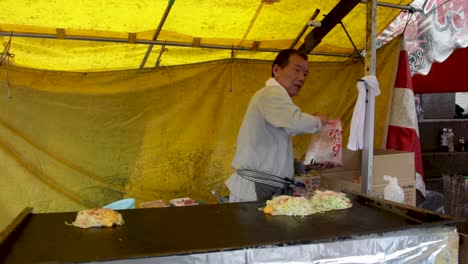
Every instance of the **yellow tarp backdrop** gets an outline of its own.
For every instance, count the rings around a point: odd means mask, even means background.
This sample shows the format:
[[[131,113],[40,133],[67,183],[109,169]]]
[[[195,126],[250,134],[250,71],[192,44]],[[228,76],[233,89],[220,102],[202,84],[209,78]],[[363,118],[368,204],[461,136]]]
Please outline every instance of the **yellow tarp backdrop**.
[[[213,188],[223,192],[224,181],[232,171],[230,164],[234,155],[237,132],[250,97],[270,77],[271,62],[247,60],[227,60],[207,63],[166,68],[158,70],[137,70],[87,74],[45,71],[3,66],[0,70],[0,230],[24,207],[31,206],[37,212],[71,211],[103,205],[125,197],[136,197],[138,202],[156,199],[169,199],[188,196],[207,201],[214,201],[209,192]],[[332,117],[340,117],[344,124],[344,139],[348,137],[350,120],[357,95],[356,81],[363,76],[363,64],[357,62],[353,64],[333,63],[311,63],[309,77],[296,102],[306,112],[322,112]],[[399,40],[392,42],[378,51],[378,73],[382,94],[376,98],[375,146],[382,146],[388,105],[399,48]],[[297,157],[303,157],[310,135],[295,138]]]
[[[15,55],[9,59],[11,64],[20,67],[49,70],[90,72],[139,68],[148,49],[147,44],[129,44],[133,41],[147,41],[152,40],[168,6],[172,7],[156,39],[161,43],[174,43],[179,46],[168,44],[160,59],[160,66],[169,66],[231,58],[231,53],[236,58],[273,60],[276,54],[271,52],[263,52],[255,49],[282,49],[289,48],[316,10],[320,11],[315,21],[322,21],[341,0],[278,0],[268,4],[261,0],[125,0],[113,1],[69,0],[1,0],[0,5],[0,32],[7,34],[39,34],[42,38],[12,37],[8,52]],[[356,52],[341,25],[336,25],[323,39],[313,51],[346,55],[345,57],[325,56],[310,56],[310,61],[347,61]],[[359,52],[366,48],[366,4],[357,4],[342,21]],[[382,32],[402,10],[378,6],[376,26],[378,33]],[[163,47],[155,44],[144,67],[153,68],[158,57]],[[384,0],[387,4],[409,5],[413,0]],[[68,38],[115,40],[123,43],[69,40]],[[298,47],[303,43],[304,37],[314,28],[310,26],[294,47]],[[5,49],[8,45],[10,36],[1,37]],[[197,48],[198,44],[202,47],[222,46],[228,49]],[[230,47],[241,47],[248,50],[231,52]]]

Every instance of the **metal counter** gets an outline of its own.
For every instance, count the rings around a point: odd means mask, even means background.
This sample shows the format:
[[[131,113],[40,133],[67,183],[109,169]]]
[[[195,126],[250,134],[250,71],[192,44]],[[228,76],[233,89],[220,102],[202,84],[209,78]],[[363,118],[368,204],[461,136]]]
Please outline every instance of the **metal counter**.
[[[75,220],[76,212],[35,214],[27,213],[20,217],[0,241],[0,261],[7,263],[56,263],[106,261],[213,252],[272,246],[281,246],[343,241],[364,235],[381,234],[388,232],[444,226],[455,227],[458,220],[442,215],[361,195],[349,193],[354,206],[349,209],[316,214],[304,217],[276,216],[267,215],[257,209],[265,204],[260,202],[141,209],[120,210],[126,224],[110,228],[97,228],[83,229],[65,224]]]

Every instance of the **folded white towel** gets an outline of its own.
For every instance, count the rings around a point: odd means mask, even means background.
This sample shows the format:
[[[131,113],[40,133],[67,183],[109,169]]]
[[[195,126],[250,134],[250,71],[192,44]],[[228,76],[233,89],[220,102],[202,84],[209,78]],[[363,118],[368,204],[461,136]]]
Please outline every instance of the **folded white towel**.
[[[365,120],[366,98],[366,86],[368,86],[372,92],[370,96],[378,96],[380,93],[379,84],[376,76],[370,75],[362,78],[357,82],[358,96],[354,109],[352,118],[351,122],[350,133],[347,148],[354,151],[358,150],[363,148],[364,144],[364,130]]]

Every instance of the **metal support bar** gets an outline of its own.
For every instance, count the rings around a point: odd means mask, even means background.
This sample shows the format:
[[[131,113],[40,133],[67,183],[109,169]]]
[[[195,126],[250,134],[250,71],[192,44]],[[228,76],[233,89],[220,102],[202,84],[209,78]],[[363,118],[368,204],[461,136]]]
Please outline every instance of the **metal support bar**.
[[[361,189],[362,193],[370,195],[372,192],[373,164],[374,148],[374,129],[375,107],[375,96],[372,90],[368,86],[366,96],[366,102],[364,132],[364,146],[362,153],[361,176],[362,174]],[[376,71],[376,40],[377,32],[376,28],[377,8],[377,1],[375,0],[367,1],[366,10],[367,17],[366,22],[366,47],[365,70],[366,75],[375,75]]]
[[[421,11],[411,6],[407,6],[394,4],[382,2],[377,2],[377,6],[380,6],[390,8],[405,10],[410,11]],[[361,3],[367,3],[367,1],[365,0],[361,0],[360,4]]]
[[[128,39],[124,38],[109,38],[99,37],[77,36],[72,36],[68,35],[64,37],[67,40],[75,40],[86,41],[105,42],[128,43]],[[57,39],[57,35],[51,34],[20,33],[0,31],[0,36],[24,37],[29,38]],[[135,44],[161,45],[183,47],[192,47],[192,43],[172,42],[152,40],[139,40],[135,40]],[[221,49],[228,50],[232,50],[249,51],[252,49],[249,47],[237,46],[231,46],[208,44],[201,44],[200,48]],[[319,52],[311,52],[307,55],[333,56],[334,57],[350,57],[353,55],[341,53]],[[274,49],[260,48],[256,51],[265,52],[272,52],[277,53],[283,49]]]
[[[321,10],[317,9],[315,11],[309,20],[302,29],[301,31],[296,38],[292,43],[290,46],[290,49],[293,49],[296,45],[300,39],[306,31],[309,26],[309,21],[314,20],[318,15],[320,11]]]
[[[351,43],[356,53],[356,54],[359,58],[363,65],[364,64],[365,64],[363,59],[360,55],[360,53],[353,41],[349,33],[344,25],[342,21],[339,22],[339,23],[342,27]]]
[[[166,20],[175,1],[176,0],[169,0],[168,4],[162,18],[161,19],[157,29],[156,30],[152,39],[153,40],[157,40],[158,37]],[[143,68],[152,50],[153,46],[151,43],[140,65],[140,68]]]

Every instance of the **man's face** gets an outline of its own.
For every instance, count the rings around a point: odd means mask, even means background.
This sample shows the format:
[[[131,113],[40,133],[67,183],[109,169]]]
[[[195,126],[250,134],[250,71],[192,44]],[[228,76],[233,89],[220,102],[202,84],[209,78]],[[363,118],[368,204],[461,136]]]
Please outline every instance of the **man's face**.
[[[298,55],[292,53],[289,59],[289,63],[283,68],[276,64],[273,67],[273,71],[274,77],[287,91],[290,96],[295,96],[299,94],[300,90],[303,85],[305,80],[308,73],[308,66],[307,61]]]

